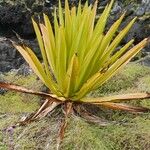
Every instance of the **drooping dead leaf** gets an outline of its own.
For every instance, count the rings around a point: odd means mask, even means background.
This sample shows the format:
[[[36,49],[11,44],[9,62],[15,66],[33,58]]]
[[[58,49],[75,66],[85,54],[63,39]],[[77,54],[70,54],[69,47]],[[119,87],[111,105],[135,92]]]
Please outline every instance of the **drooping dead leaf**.
[[[65,104],[65,109],[64,110],[65,116],[61,124],[60,130],[58,135],[57,144],[57,149],[59,149],[61,143],[64,137],[65,131],[68,123],[68,119],[72,112],[72,104],[73,103],[69,102]]]
[[[77,114],[78,115],[83,118],[86,119],[84,120],[90,123],[95,123],[101,126],[106,126],[110,124],[108,121],[97,116],[96,116],[85,109],[83,105],[82,107],[81,103],[80,105],[75,105],[74,109]]]
[[[107,102],[103,102],[105,103],[101,103],[98,105],[111,109],[118,110],[122,110],[131,112],[135,113],[142,112],[146,112],[150,111],[150,109],[149,108],[141,107],[132,106],[125,104],[119,103]]]
[[[21,86],[16,85],[9,83],[0,82],[0,88],[8,89],[14,91],[25,93],[30,94],[41,96],[49,98],[49,101],[50,99],[53,103],[53,101],[57,102],[61,102],[66,100],[62,97],[58,97],[52,94],[45,93],[43,92],[39,92],[29,89],[26,88]]]
[[[148,93],[144,92],[146,93],[130,93],[118,95],[110,96],[95,98],[84,98],[79,101],[86,103],[90,103],[97,104],[105,102],[118,102],[127,101],[141,99],[139,100],[146,99],[150,98],[150,93]]]

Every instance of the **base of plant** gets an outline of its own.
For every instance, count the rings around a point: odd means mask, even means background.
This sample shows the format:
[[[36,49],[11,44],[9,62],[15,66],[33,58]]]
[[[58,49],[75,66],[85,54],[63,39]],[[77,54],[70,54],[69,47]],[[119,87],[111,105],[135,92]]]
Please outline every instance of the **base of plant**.
[[[100,106],[116,110],[121,110],[128,111],[134,113],[138,113],[150,111],[150,110],[149,108],[132,106],[131,106],[124,103],[119,103],[117,102],[124,101],[141,99],[149,99],[150,97],[150,93],[137,93],[117,95],[105,97],[96,98],[88,99],[82,99],[78,101],[65,100],[65,99],[60,97],[56,97],[55,95],[47,93],[33,91],[17,85],[13,85],[9,83],[6,83],[0,82],[0,87],[6,89],[29,94],[38,95],[46,98],[45,102],[42,105],[36,112],[27,117],[23,120],[20,121],[14,126],[13,127],[25,125],[32,122],[40,119],[44,117],[49,113],[53,113],[55,109],[59,106],[63,109],[62,110],[64,117],[61,123],[59,133],[58,135],[57,148],[58,149],[64,137],[65,131],[68,123],[68,119],[69,117],[74,115],[75,116],[82,117],[85,121],[98,124],[98,125],[105,126],[110,124],[109,122],[104,120],[88,111],[84,105],[89,104],[95,106]]]
[[[26,125],[34,121],[37,121],[45,117],[46,115],[51,114],[54,112],[54,111],[58,106],[62,108],[62,112],[64,115],[63,119],[62,119],[58,135],[57,144],[57,149],[59,149],[59,147],[64,137],[65,131],[68,123],[68,119],[72,116],[75,116],[83,118],[86,121],[90,123],[95,123],[101,126],[106,126],[110,124],[109,122],[87,111],[83,104],[82,103],[64,102],[63,103],[57,102],[52,102],[51,100],[47,99],[45,101],[39,109],[34,113],[29,116],[28,116],[22,120],[17,123],[17,126],[21,126]]]

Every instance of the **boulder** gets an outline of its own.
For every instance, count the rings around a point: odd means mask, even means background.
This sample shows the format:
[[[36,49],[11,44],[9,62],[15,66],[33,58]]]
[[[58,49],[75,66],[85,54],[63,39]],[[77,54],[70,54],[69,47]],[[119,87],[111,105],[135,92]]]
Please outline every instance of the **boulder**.
[[[40,16],[44,13],[47,13],[51,18],[51,8],[53,7],[45,7],[45,1],[39,1],[35,0],[27,1],[29,0],[17,1],[7,0],[5,1],[0,3],[0,33],[4,32],[2,34],[8,37],[14,36],[13,30],[14,31],[16,32],[24,38],[28,39],[29,38],[35,38],[35,34],[33,28],[31,20],[31,17],[35,15],[36,16]]]
[[[0,31],[3,30],[8,31],[5,33],[7,37],[11,37],[13,35],[13,31],[14,31],[21,35],[25,37],[28,36],[32,36],[34,33],[31,23],[31,19],[32,13],[30,11],[26,10],[24,5],[19,4],[17,5],[6,4],[4,5],[0,5]]]
[[[150,36],[150,25],[149,27],[150,21],[150,0],[146,0],[138,1],[134,0],[130,1],[126,0],[127,1],[118,1],[120,0],[116,1],[113,7],[111,12],[111,16],[109,21],[108,24],[108,28],[112,25],[114,21],[118,19],[121,14],[125,11],[126,11],[126,15],[124,21],[121,25],[120,29],[118,30],[122,30],[129,22],[132,19],[136,16],[137,16],[137,19],[135,23],[127,35],[123,40],[121,44],[125,44],[126,43],[130,40],[134,38],[135,40],[135,45],[143,39]],[[148,44],[144,50],[145,52],[149,52],[150,50],[150,43],[149,46]]]
[[[19,55],[16,50],[12,45],[11,43],[8,39],[1,37],[0,40],[0,72],[6,72],[12,69],[17,67],[22,63],[22,59]]]
[[[12,45],[12,44],[8,38],[0,37],[0,72],[7,72],[13,69],[17,69],[20,68],[21,65],[25,62],[23,58],[19,53]],[[38,45],[36,40],[24,40],[24,43],[33,49],[35,53],[39,56],[40,56]],[[16,39],[10,39],[17,42],[19,41]]]

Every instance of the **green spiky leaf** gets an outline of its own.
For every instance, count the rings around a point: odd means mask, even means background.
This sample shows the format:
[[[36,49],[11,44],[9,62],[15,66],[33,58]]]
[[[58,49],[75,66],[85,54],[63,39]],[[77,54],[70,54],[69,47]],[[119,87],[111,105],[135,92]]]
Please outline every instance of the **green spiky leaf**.
[[[79,101],[84,99],[82,98],[91,91],[97,88],[103,84],[114,75],[134,57],[147,43],[147,39],[145,39],[134,47],[130,48],[134,41],[134,39],[130,41],[126,44],[119,50],[115,52],[119,45],[121,41],[126,35],[133,25],[136,19],[131,20],[124,29],[116,35],[125,15],[124,12],[117,21],[112,25],[108,31],[105,29],[114,0],[111,1],[105,8],[97,21],[96,21],[97,0],[94,5],[88,5],[87,1],[83,7],[80,1],[78,7],[74,7],[70,8],[69,5],[68,0],[65,0],[65,8],[63,8],[61,4],[61,0],[59,0],[59,4],[58,9],[55,8],[54,12],[54,16],[53,27],[48,17],[48,16],[44,14],[44,24],[37,23],[32,19],[33,24],[41,52],[43,60],[43,65],[38,59],[32,51],[31,49],[25,46],[19,46],[15,44],[15,46],[29,64],[33,70],[37,75],[43,82],[52,92],[58,96],[63,96],[66,100]]]

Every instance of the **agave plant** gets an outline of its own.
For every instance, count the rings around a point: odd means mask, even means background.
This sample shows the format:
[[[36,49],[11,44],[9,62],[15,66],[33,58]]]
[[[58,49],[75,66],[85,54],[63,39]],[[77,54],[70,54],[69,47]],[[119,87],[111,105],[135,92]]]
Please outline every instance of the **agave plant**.
[[[44,14],[44,23],[36,23],[32,18],[33,25],[37,38],[43,59],[43,63],[41,63],[32,50],[27,46],[23,44],[19,45],[13,42],[15,47],[21,54],[35,73],[52,93],[46,93],[29,90],[19,86],[6,83],[0,83],[0,87],[27,93],[46,97],[46,101],[37,112],[28,118],[27,118],[21,123],[26,123],[42,117],[59,105],[63,106],[65,114],[65,118],[60,131],[60,139],[63,139],[65,129],[67,124],[67,118],[70,113],[78,114],[88,120],[94,120],[95,116],[88,113],[82,106],[83,103],[102,106],[113,109],[117,109],[135,112],[143,112],[149,110],[148,108],[130,106],[126,104],[118,103],[119,102],[128,100],[132,100],[149,98],[150,94],[146,93],[137,93],[104,97],[96,98],[87,98],[86,96],[89,92],[98,88],[101,86],[121,69],[147,44],[148,40],[147,38],[142,41],[138,44],[131,48],[134,41],[133,39],[123,46],[116,52],[116,49],[121,41],[126,35],[134,23],[136,18],[132,19],[118,34],[117,31],[126,13],[123,13],[117,21],[116,21],[105,34],[105,29],[108,18],[113,4],[113,0],[107,5],[97,21],[96,21],[97,0],[94,5],[88,5],[87,1],[82,8],[80,1],[78,7],[69,8],[68,0],[65,0],[65,9],[63,10],[60,0],[58,11],[54,10],[54,29],[48,17],[48,16]]]

